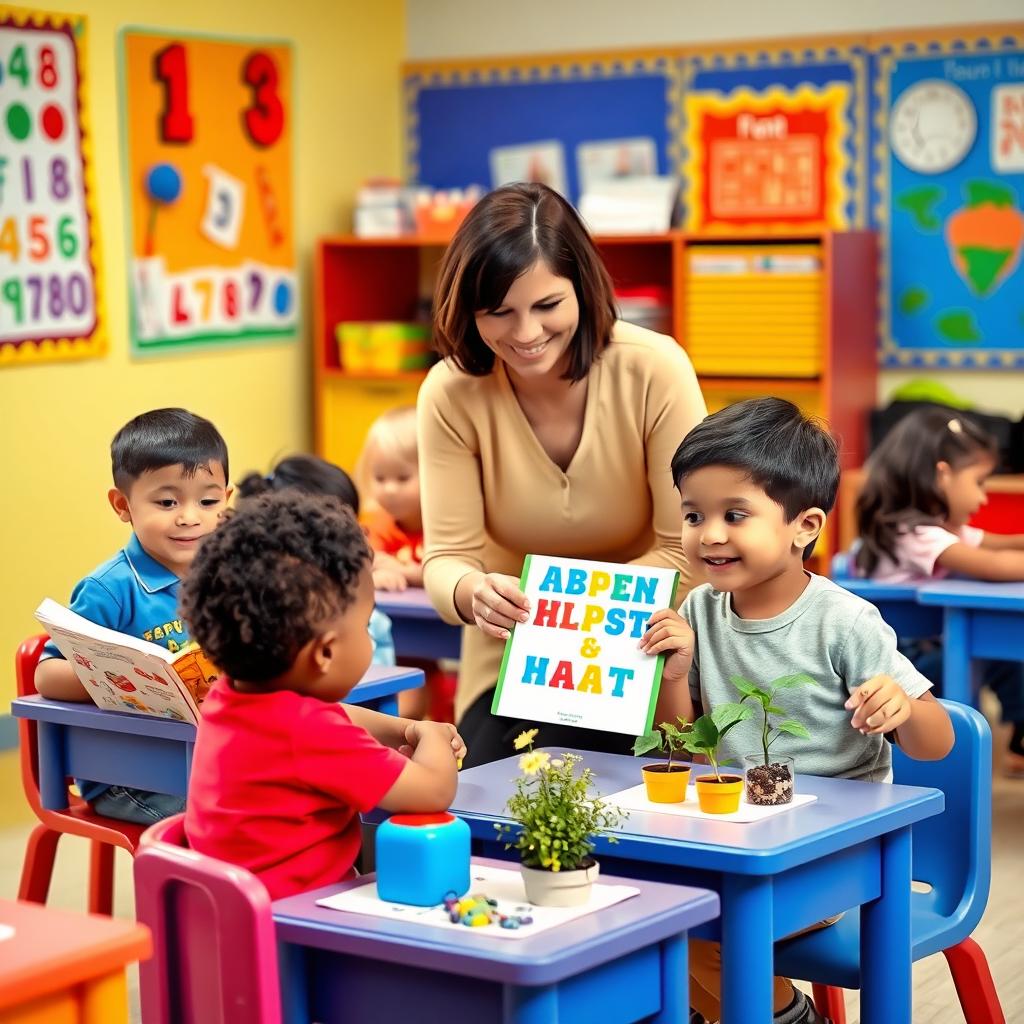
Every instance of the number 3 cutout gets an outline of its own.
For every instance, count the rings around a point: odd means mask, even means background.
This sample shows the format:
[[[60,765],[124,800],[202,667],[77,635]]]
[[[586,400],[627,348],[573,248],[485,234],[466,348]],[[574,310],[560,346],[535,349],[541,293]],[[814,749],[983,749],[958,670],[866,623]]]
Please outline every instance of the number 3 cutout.
[[[271,57],[263,52],[255,52],[246,60],[243,70],[243,81],[252,88],[252,105],[243,112],[243,125],[253,144],[267,148],[278,140],[284,128],[284,109],[276,90],[278,83],[277,67]]]

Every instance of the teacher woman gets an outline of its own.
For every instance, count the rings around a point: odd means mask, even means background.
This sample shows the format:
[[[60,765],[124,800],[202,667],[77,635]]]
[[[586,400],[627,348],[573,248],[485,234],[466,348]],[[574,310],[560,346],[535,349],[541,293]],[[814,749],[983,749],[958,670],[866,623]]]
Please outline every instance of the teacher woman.
[[[419,459],[425,544],[423,584],[444,620],[465,624],[455,715],[469,750],[466,767],[512,755],[514,736],[532,724],[490,715],[505,640],[516,621],[526,621],[528,604],[518,584],[525,554],[533,553],[670,567],[682,571],[679,601],[693,584],[680,544],[681,512],[669,469],[672,455],[685,434],[707,414],[690,360],[673,339],[617,320],[611,279],[575,210],[558,193],[538,184],[516,184],[491,191],[470,212],[443,256],[435,294],[434,345],[444,359],[431,369],[420,391],[418,403]],[[625,752],[631,737],[543,724],[535,744]]]

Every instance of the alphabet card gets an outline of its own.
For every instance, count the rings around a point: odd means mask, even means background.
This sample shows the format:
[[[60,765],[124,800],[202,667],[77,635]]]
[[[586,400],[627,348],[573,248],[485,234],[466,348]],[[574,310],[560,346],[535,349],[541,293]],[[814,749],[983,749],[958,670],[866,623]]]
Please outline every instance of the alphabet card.
[[[675,570],[528,554],[519,585],[530,601],[530,621],[518,624],[507,641],[491,712],[513,718],[575,726],[631,735],[642,735],[652,727],[664,659],[642,653],[637,647],[653,612],[672,606],[679,575]]]

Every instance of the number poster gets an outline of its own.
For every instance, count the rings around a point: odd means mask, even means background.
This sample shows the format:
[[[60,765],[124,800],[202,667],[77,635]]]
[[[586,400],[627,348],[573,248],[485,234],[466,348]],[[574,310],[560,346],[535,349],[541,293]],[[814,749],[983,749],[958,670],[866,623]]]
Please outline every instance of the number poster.
[[[297,320],[297,288],[292,200],[292,56],[289,44],[158,33],[129,29],[123,33],[122,73],[125,177],[130,219],[130,296],[132,345],[137,354],[240,342],[294,338]]]
[[[511,638],[507,641],[491,713],[519,719],[577,726],[637,736],[651,729],[664,661],[636,649],[653,612],[672,606],[679,573],[670,569],[530,555],[525,562],[520,585],[530,602],[530,620],[515,627]]]
[[[99,265],[94,202],[96,192],[88,159],[92,142],[85,119],[87,107],[83,64],[86,50],[86,21],[81,17],[0,7],[0,365],[95,356],[105,349],[98,294]]]

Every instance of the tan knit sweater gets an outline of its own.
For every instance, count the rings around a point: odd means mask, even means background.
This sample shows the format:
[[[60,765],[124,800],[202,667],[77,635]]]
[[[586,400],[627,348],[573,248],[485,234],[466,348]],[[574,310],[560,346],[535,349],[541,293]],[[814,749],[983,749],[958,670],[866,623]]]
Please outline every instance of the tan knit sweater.
[[[424,584],[436,609],[447,622],[461,623],[453,596],[461,576],[473,570],[519,575],[527,552],[672,567],[682,572],[679,602],[693,585],[680,544],[681,511],[670,473],[671,456],[686,433],[707,414],[689,357],[672,339],[620,321],[614,328],[612,341],[594,364],[589,377],[583,431],[577,451],[565,473],[548,457],[521,409],[500,359],[490,376],[472,377],[443,362],[433,367],[421,388],[418,401],[419,463],[425,541]],[[457,718],[484,692],[495,685],[504,645],[470,625],[464,630],[456,709]]]

